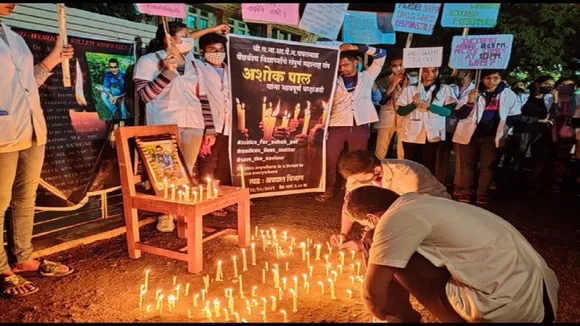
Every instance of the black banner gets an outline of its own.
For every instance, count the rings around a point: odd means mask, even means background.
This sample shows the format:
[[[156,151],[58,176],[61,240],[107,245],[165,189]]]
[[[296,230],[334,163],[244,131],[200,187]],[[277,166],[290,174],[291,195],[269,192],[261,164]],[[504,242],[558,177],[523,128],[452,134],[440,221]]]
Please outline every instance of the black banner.
[[[135,63],[134,44],[130,42],[102,40],[69,36],[69,43],[74,46],[75,56],[70,62],[72,88],[64,88],[62,80],[62,71],[60,65],[55,68],[54,73],[39,89],[41,101],[48,129],[48,140],[36,207],[69,207],[80,203],[88,192],[104,191],[120,184],[114,149],[109,144],[108,137],[112,127],[112,121],[127,118],[124,92],[127,68]],[[47,56],[55,44],[57,34],[17,28],[12,29],[22,36],[33,54],[36,64]]]
[[[232,126],[230,141],[230,150],[231,168],[234,175],[233,181],[236,186],[242,186],[242,172],[239,167],[243,167],[243,184],[250,189],[251,197],[260,197],[299,193],[324,191],[325,155],[325,137],[336,80],[338,59],[338,50],[314,45],[294,42],[230,35],[228,46],[228,56],[230,71]]]

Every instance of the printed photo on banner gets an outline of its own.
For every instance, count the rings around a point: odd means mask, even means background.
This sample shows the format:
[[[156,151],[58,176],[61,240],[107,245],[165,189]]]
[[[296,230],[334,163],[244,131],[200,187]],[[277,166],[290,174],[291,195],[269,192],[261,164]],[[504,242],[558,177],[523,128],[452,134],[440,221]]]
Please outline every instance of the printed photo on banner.
[[[162,135],[154,137],[136,137],[136,144],[146,171],[152,185],[157,195],[162,195],[169,183],[178,187],[184,185],[192,185],[191,175],[188,173],[182,153],[179,149],[175,135]]]
[[[292,26],[298,26],[300,17],[299,16],[299,3],[241,3],[242,13],[242,19],[247,22],[270,24],[280,24]]]
[[[441,67],[442,63],[443,51],[443,47],[422,47],[418,48],[403,48],[403,66],[407,68],[414,68],[437,67]]]
[[[125,79],[120,77],[128,66],[134,64],[134,41],[116,41],[70,35],[67,37],[74,48],[75,57],[70,61],[72,87],[63,87],[61,65],[54,69],[54,73],[39,89],[41,104],[46,121],[48,132],[48,140],[37,198],[37,207],[66,207],[78,204],[85,198],[88,192],[116,187],[120,185],[115,153],[107,139],[113,125],[110,120],[113,110],[106,107],[100,88],[107,89],[113,96],[113,100],[107,95],[110,104],[115,104],[115,113],[117,118],[121,118],[123,110],[121,95],[125,86]],[[11,28],[21,35],[33,54],[36,64],[48,55],[55,43],[58,34],[34,30]]]
[[[299,24],[300,28],[306,31],[331,40],[336,40],[343,23],[349,3],[307,3]]]
[[[437,3],[409,3],[403,4],[397,3],[393,15],[392,21],[393,29],[398,32],[404,32],[425,35],[433,35],[433,29],[436,23],[441,5]]]
[[[126,73],[128,67],[134,63],[134,56],[115,56],[99,53],[94,53],[86,52],[86,58],[89,69],[89,73],[92,96],[95,101],[95,108],[100,120],[108,121],[121,119],[124,120],[128,118],[126,103],[126,97],[125,84],[127,80]]]
[[[492,28],[496,26],[500,8],[500,3],[487,3],[465,4],[445,3],[443,6],[441,22],[441,26],[446,27],[471,28]]]
[[[513,35],[509,34],[500,34],[496,35],[480,35],[454,36],[452,42],[449,66],[454,69],[506,69],[509,63],[511,52],[513,39]]]
[[[250,190],[252,197],[259,197],[318,191],[323,191],[325,157],[324,138],[337,73],[338,49],[317,46],[303,43],[230,35],[228,45],[228,53],[231,83],[232,115],[232,129],[230,135],[230,152],[234,185],[241,186],[241,176],[240,167],[243,167],[244,183]]]
[[[344,21],[343,28],[343,41],[347,43],[358,44],[395,44],[396,41],[395,34],[391,21],[393,13],[379,12],[347,11]]]

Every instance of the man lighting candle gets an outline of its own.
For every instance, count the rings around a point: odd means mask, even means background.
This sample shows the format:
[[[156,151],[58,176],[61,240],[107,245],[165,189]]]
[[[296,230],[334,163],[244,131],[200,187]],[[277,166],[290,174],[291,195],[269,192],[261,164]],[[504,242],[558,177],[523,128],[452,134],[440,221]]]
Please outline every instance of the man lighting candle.
[[[339,172],[347,179],[346,186],[346,196],[350,191],[362,186],[371,185],[391,190],[400,195],[410,192],[413,192],[446,198],[451,198],[446,189],[425,166],[409,160],[387,159],[379,160],[371,151],[354,151],[344,155],[340,160],[338,164]],[[346,206],[343,204],[341,224],[341,234],[331,236],[330,242],[333,246],[352,251],[358,251],[362,249],[360,240],[345,242],[352,228],[353,222],[346,212]]]
[[[410,293],[428,310],[442,322],[535,322],[552,323],[556,318],[559,284],[555,274],[525,238],[513,226],[497,215],[478,207],[442,198],[409,193],[400,196],[391,190],[368,186],[355,189],[347,197],[346,207],[353,219],[374,229],[365,236],[364,249],[368,256],[368,264],[363,287],[363,301],[375,318],[389,322],[420,322],[420,314],[413,310],[409,300]]]

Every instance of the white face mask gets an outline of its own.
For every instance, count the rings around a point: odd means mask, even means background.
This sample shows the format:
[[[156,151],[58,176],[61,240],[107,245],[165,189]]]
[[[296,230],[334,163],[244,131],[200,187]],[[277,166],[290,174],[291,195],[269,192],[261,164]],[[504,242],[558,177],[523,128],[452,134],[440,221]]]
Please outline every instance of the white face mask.
[[[400,66],[396,66],[398,67],[394,67],[392,70],[394,74],[395,72],[395,74],[400,72],[402,71],[402,67]]]
[[[205,53],[204,56],[206,60],[207,61],[212,64],[215,65],[221,65],[224,61],[226,57],[226,53],[222,52],[215,52],[211,53]]]
[[[186,39],[184,38],[180,44],[175,44],[175,45],[177,49],[180,53],[187,53],[191,51],[193,49],[194,45],[194,41],[191,39]]]

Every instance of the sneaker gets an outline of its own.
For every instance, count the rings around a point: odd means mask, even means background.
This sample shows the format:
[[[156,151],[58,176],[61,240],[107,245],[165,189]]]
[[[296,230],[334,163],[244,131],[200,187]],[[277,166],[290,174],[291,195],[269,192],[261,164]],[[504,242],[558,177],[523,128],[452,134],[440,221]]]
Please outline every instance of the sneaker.
[[[489,203],[489,198],[486,196],[479,196],[478,198],[477,196],[476,204],[481,205],[488,205]]]
[[[324,202],[328,200],[334,196],[334,191],[330,190],[331,191],[327,191],[315,197],[315,200],[319,202]]]
[[[458,201],[464,203],[470,203],[471,201],[471,196],[469,195],[459,195],[458,197]]]
[[[162,215],[158,217],[157,230],[160,232],[173,232],[175,228],[174,220],[173,216],[169,215]]]

